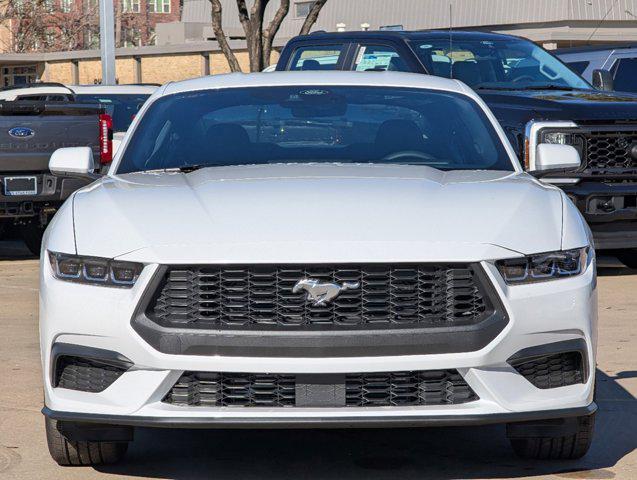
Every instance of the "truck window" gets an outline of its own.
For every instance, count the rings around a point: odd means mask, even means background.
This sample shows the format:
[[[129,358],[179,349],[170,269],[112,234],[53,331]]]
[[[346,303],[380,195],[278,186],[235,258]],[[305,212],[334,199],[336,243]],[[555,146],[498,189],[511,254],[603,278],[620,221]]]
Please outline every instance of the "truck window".
[[[395,49],[389,46],[375,45],[360,45],[355,61],[354,66],[354,71],[409,71],[408,67]]]
[[[78,102],[89,103],[95,102],[100,104],[105,107],[107,113],[111,115],[113,119],[114,129],[117,132],[122,132],[127,130],[138,111],[150,95],[146,94],[79,94],[77,97]]]
[[[566,65],[572,70],[579,75],[582,75],[583,73],[589,65],[591,63],[588,61],[576,61],[572,62],[566,62]]]
[[[297,71],[302,70],[335,70],[341,56],[345,50],[344,45],[332,44],[333,45],[300,47],[293,52],[289,70]]]
[[[411,43],[412,48],[427,70],[435,75],[458,79],[474,88],[525,89],[548,87],[562,87],[590,90],[591,86],[568,67],[547,52],[530,41],[520,40],[473,40],[455,39],[451,43],[448,38],[442,37]]]
[[[618,91],[635,92],[637,91],[637,58],[622,58],[617,60],[613,66],[613,70],[615,70],[614,79],[614,90]]]

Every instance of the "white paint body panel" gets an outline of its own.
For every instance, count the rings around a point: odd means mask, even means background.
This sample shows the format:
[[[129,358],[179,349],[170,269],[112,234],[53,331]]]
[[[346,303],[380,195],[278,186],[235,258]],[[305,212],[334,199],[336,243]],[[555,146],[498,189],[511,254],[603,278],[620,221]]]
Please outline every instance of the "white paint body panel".
[[[122,289],[76,284],[54,279],[46,255],[42,256],[40,287],[40,330],[44,372],[50,372],[50,350],[55,341],[118,351],[136,365],[102,393],[87,393],[54,388],[45,373],[45,403],[51,410],[132,416],[210,418],[358,417],[486,414],[536,411],[587,406],[592,402],[594,375],[584,384],[545,390],[537,389],[505,362],[510,356],[524,348],[570,339],[583,339],[587,346],[590,372],[595,370],[597,304],[594,261],[579,277],[513,287],[505,285],[493,262],[498,259],[590,245],[589,235],[581,216],[558,188],[541,183],[521,171],[502,130],[486,111],[510,153],[512,172],[476,171],[442,172],[428,167],[384,165],[292,164],[206,168],[192,173],[152,173],[116,174],[119,154],[108,176],[75,193],[58,213],[46,233],[42,249],[140,262],[147,264],[133,289]],[[501,333],[482,350],[452,354],[309,358],[196,356],[161,354],[135,333],[130,322],[142,295],[161,264],[376,262],[480,262],[510,320]],[[279,373],[329,373],[443,369],[456,368],[481,399],[467,404],[433,407],[335,408],[177,408],[160,401],[183,371]],[[486,109],[473,92],[458,82],[422,75],[370,73],[277,73],[217,76],[161,87],[143,108],[140,117],[156,98],[180,91],[271,84],[385,84],[452,90],[469,95]],[[123,142],[122,150],[137,126],[136,119]]]

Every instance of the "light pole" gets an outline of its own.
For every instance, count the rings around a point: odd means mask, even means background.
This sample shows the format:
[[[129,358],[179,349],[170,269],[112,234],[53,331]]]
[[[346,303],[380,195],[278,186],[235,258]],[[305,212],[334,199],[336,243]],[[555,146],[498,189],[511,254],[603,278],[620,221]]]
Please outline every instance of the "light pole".
[[[100,42],[101,52],[102,74],[102,85],[116,85],[115,59],[115,39],[114,16],[114,9],[113,0],[99,0],[100,26]]]

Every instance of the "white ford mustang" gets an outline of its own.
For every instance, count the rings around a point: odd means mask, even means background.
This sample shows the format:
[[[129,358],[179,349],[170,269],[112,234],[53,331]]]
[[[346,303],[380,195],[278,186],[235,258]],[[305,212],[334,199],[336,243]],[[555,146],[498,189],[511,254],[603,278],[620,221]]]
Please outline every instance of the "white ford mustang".
[[[263,427],[415,426],[505,423],[515,451],[529,458],[577,458],[590,446],[595,409],[596,285],[594,254],[586,224],[564,193],[523,172],[501,127],[479,98],[459,81],[400,73],[295,72],[246,75],[221,75],[166,85],[149,98],[129,130],[108,174],[71,196],[47,229],[42,250],[40,314],[47,436],[52,457],[60,464],[94,464],[119,460],[136,426]],[[51,157],[50,169],[58,175],[92,175],[91,149],[75,148],[59,150]],[[536,153],[538,173],[578,167],[577,151],[566,145],[540,145]]]

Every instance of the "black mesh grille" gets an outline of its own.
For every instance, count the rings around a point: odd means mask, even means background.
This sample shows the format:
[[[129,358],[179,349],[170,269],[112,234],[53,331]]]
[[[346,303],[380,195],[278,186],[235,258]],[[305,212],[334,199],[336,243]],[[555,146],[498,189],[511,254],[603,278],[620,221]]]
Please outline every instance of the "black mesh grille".
[[[233,328],[246,326],[281,327],[301,327],[340,326],[345,327],[420,326],[427,327],[464,325],[477,323],[493,311],[473,268],[466,265],[375,265],[328,265],[308,267],[290,266],[236,266],[170,267],[147,309],[149,318],[165,326],[204,328]],[[293,286],[304,277],[326,282],[359,284],[358,288],[343,290],[336,299],[324,306],[317,306],[306,299],[306,292],[293,293]]]
[[[94,360],[72,356],[60,356],[57,360],[55,372],[55,381],[54,386],[73,390],[96,393],[103,391],[118,379],[127,369],[102,362]]]
[[[622,131],[616,132],[598,131],[584,133],[584,137],[586,152],[586,164],[585,168],[594,172],[600,172],[619,173],[624,172],[637,173],[637,160],[631,156],[631,150],[635,142],[637,142],[637,131]]]
[[[554,388],[576,384],[584,383],[584,377],[582,357],[581,353],[575,351],[550,355],[528,359],[520,359],[511,361],[511,365],[522,375],[537,388],[544,389]]]
[[[459,404],[477,400],[477,396],[456,370],[438,370],[434,371],[413,371],[381,373],[348,374],[344,376],[344,385],[334,385],[345,389],[344,407],[443,405]],[[241,407],[294,407],[296,403],[296,375],[186,372],[180,378],[166,396],[163,402],[181,406]],[[304,375],[304,383],[309,375]]]

